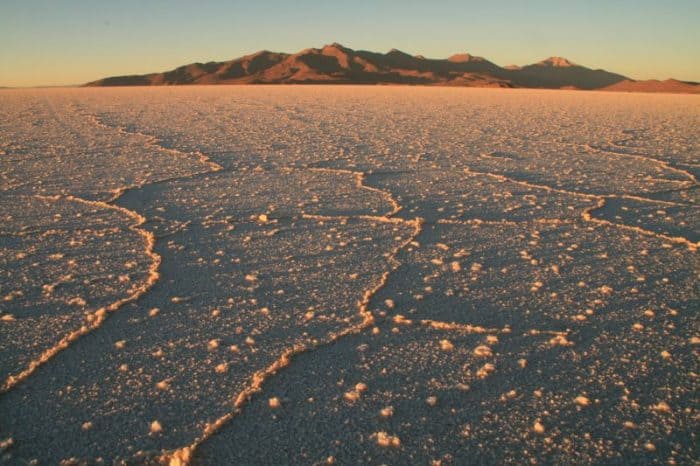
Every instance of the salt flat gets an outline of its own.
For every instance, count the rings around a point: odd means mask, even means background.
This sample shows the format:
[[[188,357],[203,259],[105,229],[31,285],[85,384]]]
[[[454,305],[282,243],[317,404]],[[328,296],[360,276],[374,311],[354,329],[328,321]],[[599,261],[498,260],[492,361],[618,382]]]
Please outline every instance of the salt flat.
[[[22,90],[0,90],[0,459],[9,464],[95,463],[293,464],[638,463],[692,464],[698,461],[699,258],[700,222],[700,98],[691,96],[411,87],[294,86]]]

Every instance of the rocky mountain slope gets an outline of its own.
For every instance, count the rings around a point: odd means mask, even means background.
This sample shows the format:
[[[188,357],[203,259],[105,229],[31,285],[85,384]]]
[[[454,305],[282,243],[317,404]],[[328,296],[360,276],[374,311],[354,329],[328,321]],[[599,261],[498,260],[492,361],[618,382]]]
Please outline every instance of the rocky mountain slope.
[[[616,73],[584,67],[560,57],[552,57],[538,63],[520,67],[516,66],[501,67],[483,58],[464,53],[453,55],[446,59],[433,59],[413,55],[394,49],[384,53],[350,49],[334,42],[319,49],[311,48],[292,54],[264,51],[223,62],[194,63],[182,66],[170,71],[147,74],[109,77],[85,85],[92,86],[177,85],[194,84],[392,84],[438,85],[476,87],[540,88],[559,89],[595,89],[618,90],[613,86],[620,85],[622,90],[685,92],[696,92],[700,85],[675,81],[657,82],[650,86]]]

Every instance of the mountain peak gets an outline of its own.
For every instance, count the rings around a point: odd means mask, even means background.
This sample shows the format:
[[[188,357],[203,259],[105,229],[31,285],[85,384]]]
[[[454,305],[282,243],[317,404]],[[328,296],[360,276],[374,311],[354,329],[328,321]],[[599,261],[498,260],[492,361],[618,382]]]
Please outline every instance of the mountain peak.
[[[559,68],[563,68],[567,67],[578,66],[576,64],[567,59],[562,57],[558,57],[554,56],[555,57],[550,57],[538,63],[535,65],[552,67]]]
[[[393,48],[386,54],[389,55],[397,55],[409,57],[413,58],[412,56],[402,51],[395,48]]]
[[[448,61],[455,63],[481,62],[487,61],[482,57],[474,56],[468,53],[459,53],[453,55],[448,58]]]
[[[260,50],[260,51],[240,57],[240,59],[253,59],[264,56],[273,54],[275,53],[268,50]]]
[[[323,47],[323,49],[334,49],[343,51],[347,51],[350,50],[341,44],[336,42],[331,43],[333,44],[328,44]]]

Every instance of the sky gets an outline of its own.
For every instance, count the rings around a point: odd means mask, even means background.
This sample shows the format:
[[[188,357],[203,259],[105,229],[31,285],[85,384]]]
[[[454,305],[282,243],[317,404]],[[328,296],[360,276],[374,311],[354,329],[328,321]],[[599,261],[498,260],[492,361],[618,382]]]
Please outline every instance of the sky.
[[[227,60],[264,49],[288,53],[336,42],[351,48],[385,52],[392,48],[432,58],[444,58],[460,51],[482,56],[500,65],[534,63],[550,56],[562,56],[582,65],[617,72],[636,79],[666,78],[700,81],[700,0],[393,0],[185,0],[0,0],[0,86],[75,85],[108,76],[163,71],[188,63]]]

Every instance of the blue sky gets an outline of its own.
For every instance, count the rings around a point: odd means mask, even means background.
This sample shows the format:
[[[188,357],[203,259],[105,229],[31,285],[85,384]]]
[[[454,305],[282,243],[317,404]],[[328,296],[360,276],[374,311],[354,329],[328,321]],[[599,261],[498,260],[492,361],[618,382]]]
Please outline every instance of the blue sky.
[[[351,48],[384,51],[394,48],[435,58],[465,51],[485,57],[501,65],[532,63],[553,55],[563,56],[583,65],[619,72],[638,79],[675,77],[680,79],[700,81],[700,0],[521,0],[436,0],[430,1],[342,0],[248,0],[186,0],[0,0],[0,86],[56,85],[81,83],[111,75],[160,71],[196,61],[225,60],[263,49],[292,52],[337,41]]]

